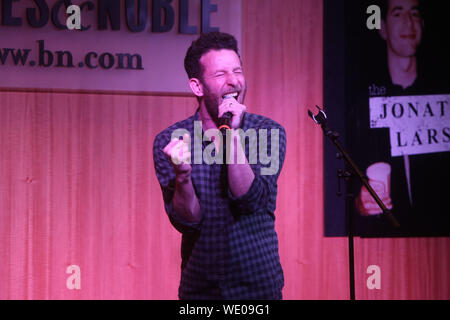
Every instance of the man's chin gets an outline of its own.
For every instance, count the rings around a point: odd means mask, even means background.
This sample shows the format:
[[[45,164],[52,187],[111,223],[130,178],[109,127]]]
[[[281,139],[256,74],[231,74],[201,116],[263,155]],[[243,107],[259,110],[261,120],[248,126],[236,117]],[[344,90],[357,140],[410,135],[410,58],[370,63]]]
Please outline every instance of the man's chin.
[[[407,58],[412,58],[416,57],[417,52],[417,48],[412,46],[408,48],[401,48],[401,50],[398,50],[394,51],[395,53],[398,57]]]

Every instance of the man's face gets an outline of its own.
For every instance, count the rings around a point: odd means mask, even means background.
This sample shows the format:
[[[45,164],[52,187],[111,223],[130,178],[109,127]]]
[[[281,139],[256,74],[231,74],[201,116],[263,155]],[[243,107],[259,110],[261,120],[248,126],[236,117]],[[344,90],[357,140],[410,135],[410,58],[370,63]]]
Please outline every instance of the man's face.
[[[388,50],[400,57],[411,57],[416,55],[417,49],[422,39],[423,27],[423,21],[420,13],[418,0],[388,0],[388,9],[385,22],[383,22],[384,26],[382,26],[381,35],[387,42]]]
[[[239,103],[243,104],[246,92],[246,83],[240,59],[238,55],[232,50],[223,49],[221,50],[212,50],[208,52],[201,57],[200,62],[203,68],[203,72],[201,81],[203,88],[203,96],[206,108],[215,121],[218,119],[218,106],[224,101],[224,96],[232,94]]]

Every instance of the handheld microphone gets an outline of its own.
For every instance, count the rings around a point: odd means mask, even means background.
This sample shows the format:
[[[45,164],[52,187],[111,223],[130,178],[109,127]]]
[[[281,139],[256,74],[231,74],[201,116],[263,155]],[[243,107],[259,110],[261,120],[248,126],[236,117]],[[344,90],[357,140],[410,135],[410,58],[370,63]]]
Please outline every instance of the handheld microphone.
[[[231,112],[226,112],[225,115],[224,113],[220,119],[220,123],[219,130],[224,129],[222,128],[229,130],[231,129],[230,124],[231,126],[231,122],[233,115]]]
[[[231,128],[231,123],[233,115],[232,113],[228,111],[229,112],[225,112],[219,120],[220,123],[219,130],[225,129],[230,130]],[[229,99],[233,98],[233,96],[227,95],[223,98],[225,99]]]

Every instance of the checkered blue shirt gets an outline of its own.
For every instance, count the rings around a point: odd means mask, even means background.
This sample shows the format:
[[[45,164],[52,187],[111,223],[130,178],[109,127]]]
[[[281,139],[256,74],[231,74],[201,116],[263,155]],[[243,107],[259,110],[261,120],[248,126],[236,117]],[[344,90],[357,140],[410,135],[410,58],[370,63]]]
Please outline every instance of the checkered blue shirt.
[[[286,134],[282,126],[269,118],[249,113],[244,114],[242,126],[243,131],[254,128],[260,138],[259,129],[267,129],[267,145],[266,154],[271,154],[271,129],[278,129],[279,143],[279,155],[276,160],[278,169],[274,174],[261,174],[261,168],[271,166],[265,161],[260,161],[259,153],[256,165],[250,162],[255,178],[248,192],[239,198],[233,196],[227,185],[226,164],[195,164],[192,159],[191,179],[200,204],[202,219],[197,223],[189,223],[180,218],[174,210],[172,204],[175,187],[175,173],[171,164],[162,150],[170,141],[175,129],[186,129],[191,135],[191,142],[193,151],[195,139],[200,140],[202,153],[212,141],[203,141],[202,136],[194,136],[194,121],[199,121],[198,110],[194,115],[171,126],[157,135],[154,142],[153,151],[156,174],[161,187],[166,211],[173,226],[182,233],[181,255],[182,259],[179,299],[281,299],[281,290],[285,283],[278,253],[278,241],[274,226],[277,191],[277,181],[284,160],[286,147]],[[246,155],[249,160],[250,141],[246,145]]]

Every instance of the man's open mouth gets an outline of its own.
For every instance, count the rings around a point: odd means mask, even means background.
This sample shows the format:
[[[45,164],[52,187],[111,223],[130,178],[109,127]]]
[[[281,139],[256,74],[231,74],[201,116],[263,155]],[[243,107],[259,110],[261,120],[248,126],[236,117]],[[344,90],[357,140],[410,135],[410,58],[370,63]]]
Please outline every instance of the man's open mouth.
[[[235,98],[237,101],[238,95],[239,97],[239,92],[235,91],[233,92],[227,93],[222,96],[223,100],[230,98]]]

